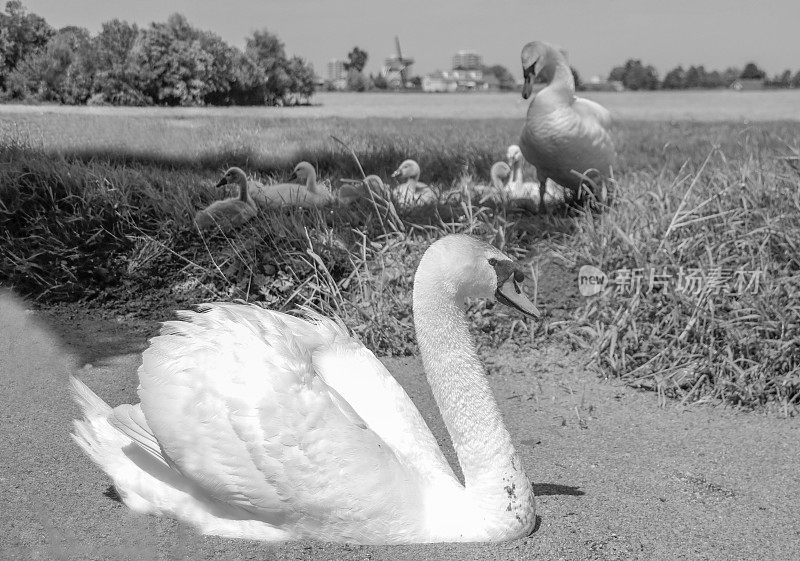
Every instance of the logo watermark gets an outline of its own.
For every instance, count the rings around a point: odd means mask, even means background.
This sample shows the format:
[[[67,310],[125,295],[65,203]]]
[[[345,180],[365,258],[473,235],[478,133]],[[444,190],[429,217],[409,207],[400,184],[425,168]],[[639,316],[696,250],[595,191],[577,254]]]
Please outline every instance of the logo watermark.
[[[620,268],[608,274],[593,266],[585,265],[580,268],[578,279],[578,287],[581,295],[585,297],[593,296],[607,289],[618,295],[648,294],[657,292],[664,293],[678,293],[697,297],[704,294],[740,296],[746,294],[757,294],[763,285],[764,275],[763,271],[753,270],[722,268],[718,267],[709,269],[686,267],[638,268]]]
[[[579,271],[578,282],[580,294],[585,297],[589,297],[598,294],[605,288],[608,283],[608,276],[602,270],[590,265],[583,265]]]

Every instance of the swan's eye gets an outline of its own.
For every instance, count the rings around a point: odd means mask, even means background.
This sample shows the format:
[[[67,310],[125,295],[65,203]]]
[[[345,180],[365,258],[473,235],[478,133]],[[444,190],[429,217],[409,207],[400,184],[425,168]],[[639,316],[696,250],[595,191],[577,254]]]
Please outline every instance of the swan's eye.
[[[516,280],[515,272],[516,270],[512,261],[507,259],[488,258],[488,262],[494,268],[497,278],[498,286],[502,285],[512,277]]]

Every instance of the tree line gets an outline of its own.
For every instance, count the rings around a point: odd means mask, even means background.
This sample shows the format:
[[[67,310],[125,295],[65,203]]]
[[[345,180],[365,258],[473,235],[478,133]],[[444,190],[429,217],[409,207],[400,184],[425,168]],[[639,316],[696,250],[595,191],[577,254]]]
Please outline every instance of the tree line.
[[[55,30],[40,16],[27,12],[19,0],[6,2],[5,11],[0,14],[0,96],[7,100],[80,104],[195,106],[200,105],[287,105],[307,102],[314,92],[314,73],[312,67],[300,57],[286,55],[284,45],[277,36],[264,29],[247,36],[244,51],[226,43],[217,34],[192,27],[182,14],[173,14],[167,20],[142,27],[115,19],[102,24],[101,30],[94,37],[85,28],[70,26]]]
[[[214,33],[192,27],[182,14],[173,14],[167,20],[142,27],[115,19],[102,24],[101,30],[93,36],[85,28],[70,26],[55,30],[40,16],[27,12],[20,0],[10,0],[0,14],[0,99],[75,104],[146,105],[288,105],[308,102],[315,89],[313,67],[300,57],[286,55],[284,45],[276,35],[263,28],[247,37],[244,51],[229,45]],[[737,80],[761,80],[767,88],[800,88],[800,70],[794,73],[788,70],[771,78],[753,62],[741,69],[732,67],[722,71],[707,71],[703,66],[677,67],[667,72],[662,81],[653,65],[644,65],[639,59],[629,59],[625,64],[612,69],[607,79],[632,90],[715,88],[728,87]],[[347,55],[348,89],[356,91],[388,88],[385,77],[362,74],[368,58],[366,51],[356,47]],[[512,89],[517,86],[510,72],[501,65],[485,66],[482,71],[497,76],[500,89]],[[578,89],[583,86],[577,72],[573,69]],[[410,79],[419,87],[421,78]]]
[[[644,66],[640,59],[629,59],[624,65],[613,68],[608,77],[609,82],[621,82],[626,89],[633,90],[680,89],[704,89],[725,88],[729,87],[738,80],[756,80],[763,81],[765,87],[780,88],[800,88],[800,69],[793,74],[788,69],[772,78],[767,78],[767,74],[753,62],[747,63],[744,68],[730,67],[723,71],[713,70],[708,72],[703,65],[691,66],[687,69],[679,66],[667,72],[662,81],[653,65]]]

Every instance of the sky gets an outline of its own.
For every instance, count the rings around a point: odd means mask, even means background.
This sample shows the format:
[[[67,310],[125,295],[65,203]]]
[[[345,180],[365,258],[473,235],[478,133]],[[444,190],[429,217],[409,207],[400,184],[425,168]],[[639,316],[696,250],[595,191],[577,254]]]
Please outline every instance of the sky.
[[[281,38],[289,55],[299,55],[311,62],[320,76],[327,76],[327,62],[332,58],[343,58],[356,45],[369,53],[366,72],[378,73],[385,57],[394,53],[394,36],[399,35],[404,56],[414,57],[413,75],[450,69],[452,54],[461,49],[475,50],[483,56],[484,64],[502,64],[520,79],[519,51],[527,41],[544,40],[567,49],[571,63],[585,80],[597,74],[605,77],[612,68],[633,57],[656,67],[661,77],[674,66],[704,65],[707,70],[740,67],[753,60],[771,76],[785,70],[800,71],[800,0],[394,0],[40,0],[22,0],[28,11],[41,15],[53,26],[78,25],[96,33],[102,23],[115,17],[142,25],[164,20],[173,12],[183,13],[193,26],[213,31],[230,43],[243,48],[245,36],[257,29],[266,28]]]

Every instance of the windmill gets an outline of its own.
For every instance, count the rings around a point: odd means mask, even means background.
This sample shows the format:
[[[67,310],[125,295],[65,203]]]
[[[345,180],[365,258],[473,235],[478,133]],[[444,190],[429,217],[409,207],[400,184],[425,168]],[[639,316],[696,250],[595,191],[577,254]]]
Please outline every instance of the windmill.
[[[383,70],[384,77],[391,86],[398,89],[405,88],[408,79],[408,75],[411,66],[414,62],[414,58],[403,58],[399,38],[397,35],[395,38],[396,54],[388,56],[385,60],[385,64]]]

